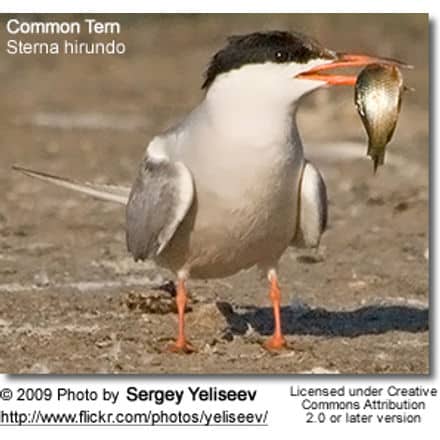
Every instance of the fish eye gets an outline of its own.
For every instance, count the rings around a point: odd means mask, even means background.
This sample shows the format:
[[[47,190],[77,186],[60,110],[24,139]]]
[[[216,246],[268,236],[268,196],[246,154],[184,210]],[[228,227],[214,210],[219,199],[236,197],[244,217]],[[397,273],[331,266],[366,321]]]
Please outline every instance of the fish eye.
[[[275,61],[279,63],[286,62],[289,58],[289,53],[285,50],[277,50],[275,53]]]

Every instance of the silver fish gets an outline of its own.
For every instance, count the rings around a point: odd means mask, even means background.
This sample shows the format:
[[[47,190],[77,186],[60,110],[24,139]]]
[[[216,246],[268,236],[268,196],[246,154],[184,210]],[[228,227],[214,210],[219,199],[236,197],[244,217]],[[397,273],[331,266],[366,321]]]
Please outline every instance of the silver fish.
[[[367,133],[368,137],[368,147],[367,154],[372,158],[374,165],[374,172],[376,172],[378,166],[383,165],[384,161],[386,145],[390,142],[395,130],[401,106],[401,96],[405,88],[403,84],[403,78],[401,73],[397,66],[385,64],[371,64],[364,68],[357,78],[355,89],[355,103]]]

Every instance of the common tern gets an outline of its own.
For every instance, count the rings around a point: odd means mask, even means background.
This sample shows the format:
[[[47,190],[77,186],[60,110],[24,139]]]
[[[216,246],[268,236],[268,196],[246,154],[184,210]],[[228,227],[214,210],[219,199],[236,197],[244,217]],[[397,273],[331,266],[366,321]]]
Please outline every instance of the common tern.
[[[304,247],[317,247],[327,224],[327,202],[326,185],[318,169],[304,157],[303,147],[296,123],[296,111],[303,96],[323,86],[356,84],[356,76],[328,73],[333,68],[363,66],[375,63],[401,65],[399,61],[360,54],[341,53],[327,49],[313,39],[297,32],[269,31],[230,37],[225,46],[214,55],[208,66],[202,87],[205,93],[200,103],[176,125],[153,138],[147,147],[132,187],[85,184],[20,167],[14,167],[28,175],[102,199],[126,205],[126,238],[128,249],[136,261],[150,259],[175,272],[177,280],[178,337],[169,349],[179,352],[190,352],[195,350],[185,336],[184,315],[187,300],[187,279],[192,278],[208,279],[228,276],[256,265],[267,274],[274,317],[274,333],[263,345],[270,350],[282,349],[286,343],[282,330],[280,311],[281,296],[277,273],[278,260],[289,246]]]

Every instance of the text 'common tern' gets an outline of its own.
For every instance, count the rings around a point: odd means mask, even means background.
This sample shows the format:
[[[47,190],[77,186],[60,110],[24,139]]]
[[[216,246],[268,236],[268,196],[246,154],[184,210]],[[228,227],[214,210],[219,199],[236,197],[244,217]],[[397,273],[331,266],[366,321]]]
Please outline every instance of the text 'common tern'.
[[[178,336],[171,350],[189,352],[194,350],[186,338],[184,328],[184,313],[187,300],[186,282],[190,277],[203,278],[225,277],[256,265],[268,275],[274,315],[274,334],[264,345],[269,349],[280,349],[285,345],[280,316],[280,290],[277,278],[277,263],[288,246],[316,247],[326,227],[327,217],[327,199],[325,183],[317,168],[305,159],[295,119],[298,103],[303,96],[320,87],[328,85],[355,85],[356,76],[330,74],[327,70],[342,67],[364,66],[376,62],[399,65],[398,61],[364,55],[339,53],[326,49],[309,37],[293,32],[270,31],[230,37],[226,46],[215,54],[207,69],[203,88],[206,92],[200,104],[177,125],[152,139],[148,146],[131,189],[127,187],[85,184],[19,167],[15,168],[29,175],[106,200],[126,204],[126,234],[128,249],[136,260],[152,259],[175,272],[177,277]]]

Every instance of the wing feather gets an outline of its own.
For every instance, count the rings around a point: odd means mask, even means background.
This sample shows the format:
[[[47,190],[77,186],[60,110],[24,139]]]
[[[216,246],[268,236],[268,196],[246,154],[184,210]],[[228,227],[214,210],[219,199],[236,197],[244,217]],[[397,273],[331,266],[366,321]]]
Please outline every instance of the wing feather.
[[[298,247],[315,247],[319,246],[321,237],[327,226],[327,204],[328,206],[326,186],[324,181],[320,173],[317,168],[307,161],[304,167],[299,190],[298,217],[297,230],[294,238],[291,244]]]
[[[183,163],[171,161],[165,157],[155,158],[147,155],[142,162],[136,179],[132,188],[126,210],[126,235],[128,251],[134,256],[135,260],[153,258],[161,253],[171,239],[192,205],[194,194],[194,187],[191,173]]]
[[[51,183],[58,186],[86,194],[95,198],[102,200],[109,201],[125,205],[127,202],[130,191],[129,187],[117,185],[110,185],[90,183],[82,183],[68,178],[57,176],[42,172],[29,169],[15,165],[11,168],[28,176]]]

